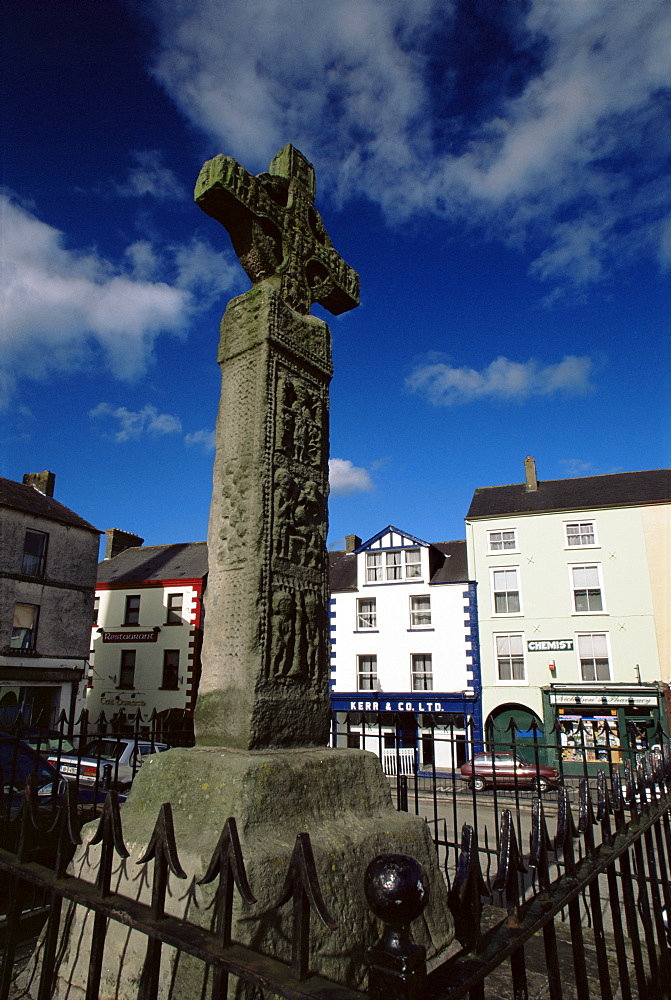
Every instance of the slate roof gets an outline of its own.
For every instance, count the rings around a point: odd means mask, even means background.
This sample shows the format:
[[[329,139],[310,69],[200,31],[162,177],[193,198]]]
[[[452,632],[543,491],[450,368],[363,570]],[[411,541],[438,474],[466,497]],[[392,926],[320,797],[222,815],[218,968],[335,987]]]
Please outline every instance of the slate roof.
[[[617,473],[607,475],[548,481],[538,480],[538,490],[527,491],[524,483],[476,489],[466,519],[473,519],[518,514],[659,504],[671,501],[671,468],[637,472]]]
[[[207,542],[192,542],[153,546],[136,546],[124,550],[112,558],[99,562],[97,579],[98,584],[105,583],[119,584],[166,580],[197,579],[206,576],[208,568]]]
[[[94,526],[61,503],[44,494],[34,486],[20,483],[0,477],[0,506],[5,506],[54,521],[91,531],[99,535],[100,533]]]
[[[466,541],[451,541],[442,543],[428,543],[431,572],[430,584],[440,584],[466,581],[468,577],[466,545]],[[331,593],[357,591],[357,552],[331,551],[329,555],[329,578]]]

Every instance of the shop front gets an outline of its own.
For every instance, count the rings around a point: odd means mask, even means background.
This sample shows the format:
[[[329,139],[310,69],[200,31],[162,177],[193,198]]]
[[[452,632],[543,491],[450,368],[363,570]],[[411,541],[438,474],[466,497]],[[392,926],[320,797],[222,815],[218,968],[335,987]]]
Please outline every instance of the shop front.
[[[437,771],[451,772],[459,768],[471,755],[474,743],[479,750],[482,739],[481,706],[474,693],[452,693],[426,692],[426,697],[418,698],[416,694],[360,692],[351,694],[339,693],[331,695],[333,746],[365,749],[376,753],[384,763],[388,760],[398,767],[398,752],[404,751],[403,758],[412,760],[412,770],[419,773]]]
[[[626,759],[636,762],[637,754],[657,744],[660,724],[664,732],[668,732],[664,685],[660,684],[638,684],[551,685],[543,690],[546,741],[550,752],[566,774],[583,773],[585,762],[590,773],[609,763],[620,764]]]

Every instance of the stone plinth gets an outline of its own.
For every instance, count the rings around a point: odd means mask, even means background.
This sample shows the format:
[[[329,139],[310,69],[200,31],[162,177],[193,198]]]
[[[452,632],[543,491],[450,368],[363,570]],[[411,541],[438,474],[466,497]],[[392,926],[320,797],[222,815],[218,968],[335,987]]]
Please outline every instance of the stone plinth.
[[[162,801],[171,801],[179,859],[189,878],[185,882],[172,877],[166,910],[196,922],[209,923],[212,913],[204,908],[213,896],[213,886],[196,887],[194,900],[187,887],[205,873],[226,817],[235,816],[250,884],[258,902],[252,907],[235,899],[233,938],[260,951],[291,962],[291,904],[264,917],[263,913],[278,899],[298,832],[310,833],[320,883],[327,907],[339,924],[335,931],[327,931],[315,916],[311,922],[311,968],[321,975],[352,986],[360,986],[365,975],[364,952],[379,937],[380,925],[367,907],[363,886],[365,867],[379,852],[409,853],[420,861],[430,877],[431,899],[423,915],[412,928],[416,942],[426,945],[429,957],[440,953],[453,936],[445,889],[427,824],[420,818],[393,810],[389,787],[376,755],[360,750],[300,750],[241,753],[223,748],[174,749],[149,759],[138,775],[122,814],[124,840],[131,856],[112,881],[114,890],[148,901],[150,889],[135,863],[145,851]],[[111,922],[108,934],[100,996],[122,1000],[135,995],[146,947],[146,938]],[[68,938],[55,997],[77,1000],[84,996],[93,918],[78,910]],[[166,996],[172,980],[171,1000],[190,1000],[202,994],[203,964],[164,949],[161,996]],[[75,874],[93,881],[100,848],[87,846],[96,828],[90,823],[73,864]],[[231,980],[230,996],[245,996]]]
[[[219,360],[222,371],[222,390],[216,432],[216,451],[208,544],[209,568],[201,678],[195,718],[197,743],[242,749],[326,745],[329,731],[327,593],[328,389],[332,369],[329,328],[323,321],[291,310],[268,279],[230,302],[222,321]]]

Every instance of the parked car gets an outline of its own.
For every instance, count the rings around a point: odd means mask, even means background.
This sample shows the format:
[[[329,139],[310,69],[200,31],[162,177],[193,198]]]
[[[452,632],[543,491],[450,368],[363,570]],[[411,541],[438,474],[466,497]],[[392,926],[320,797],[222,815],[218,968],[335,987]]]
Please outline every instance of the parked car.
[[[49,762],[58,768],[63,777],[72,781],[79,780],[80,786],[102,785],[105,780],[105,767],[109,765],[111,787],[121,791],[127,791],[130,787],[134,777],[145,757],[169,749],[167,745],[144,739],[138,740],[132,737],[105,737],[95,739],[87,744],[80,755],[71,754],[58,756],[51,753],[48,758]]]
[[[61,756],[64,754],[71,754],[74,750],[74,744],[68,737],[55,730],[28,729],[20,734],[21,740],[31,746],[43,756],[48,756],[54,751],[60,751]]]
[[[529,763],[513,753],[483,753],[477,754],[460,768],[461,778],[478,792],[488,787],[513,788],[528,789],[533,788],[541,792],[556,788],[560,781],[560,775],[556,770],[548,765]]]
[[[3,793],[12,801],[20,798],[30,774],[35,773],[37,780],[38,797],[42,798],[52,795],[54,788],[57,793],[64,781],[55,767],[42,758],[36,750],[23,741],[5,734],[0,734],[0,767],[2,771]]]

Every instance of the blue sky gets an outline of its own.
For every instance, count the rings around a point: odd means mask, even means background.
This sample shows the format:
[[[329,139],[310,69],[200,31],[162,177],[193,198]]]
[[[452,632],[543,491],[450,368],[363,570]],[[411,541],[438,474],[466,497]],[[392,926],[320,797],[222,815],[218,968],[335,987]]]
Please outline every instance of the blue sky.
[[[335,247],[361,275],[361,306],[344,316],[330,318],[335,367],[331,398],[331,547],[350,532],[368,538],[389,522],[433,542],[463,537],[463,519],[475,487],[522,481],[524,456],[534,455],[541,480],[661,467],[669,465],[671,200],[670,192],[671,6],[663,0],[328,0],[141,0],[6,0],[2,7],[2,322],[0,332],[0,475],[20,481],[25,471],[56,472],[56,497],[101,529],[121,526],[153,544],[205,539],[220,379],[216,358],[219,321],[228,299],[249,287],[222,228],[193,205],[192,190],[202,162],[223,151],[257,174],[288,140],[316,165],[317,204]]]

